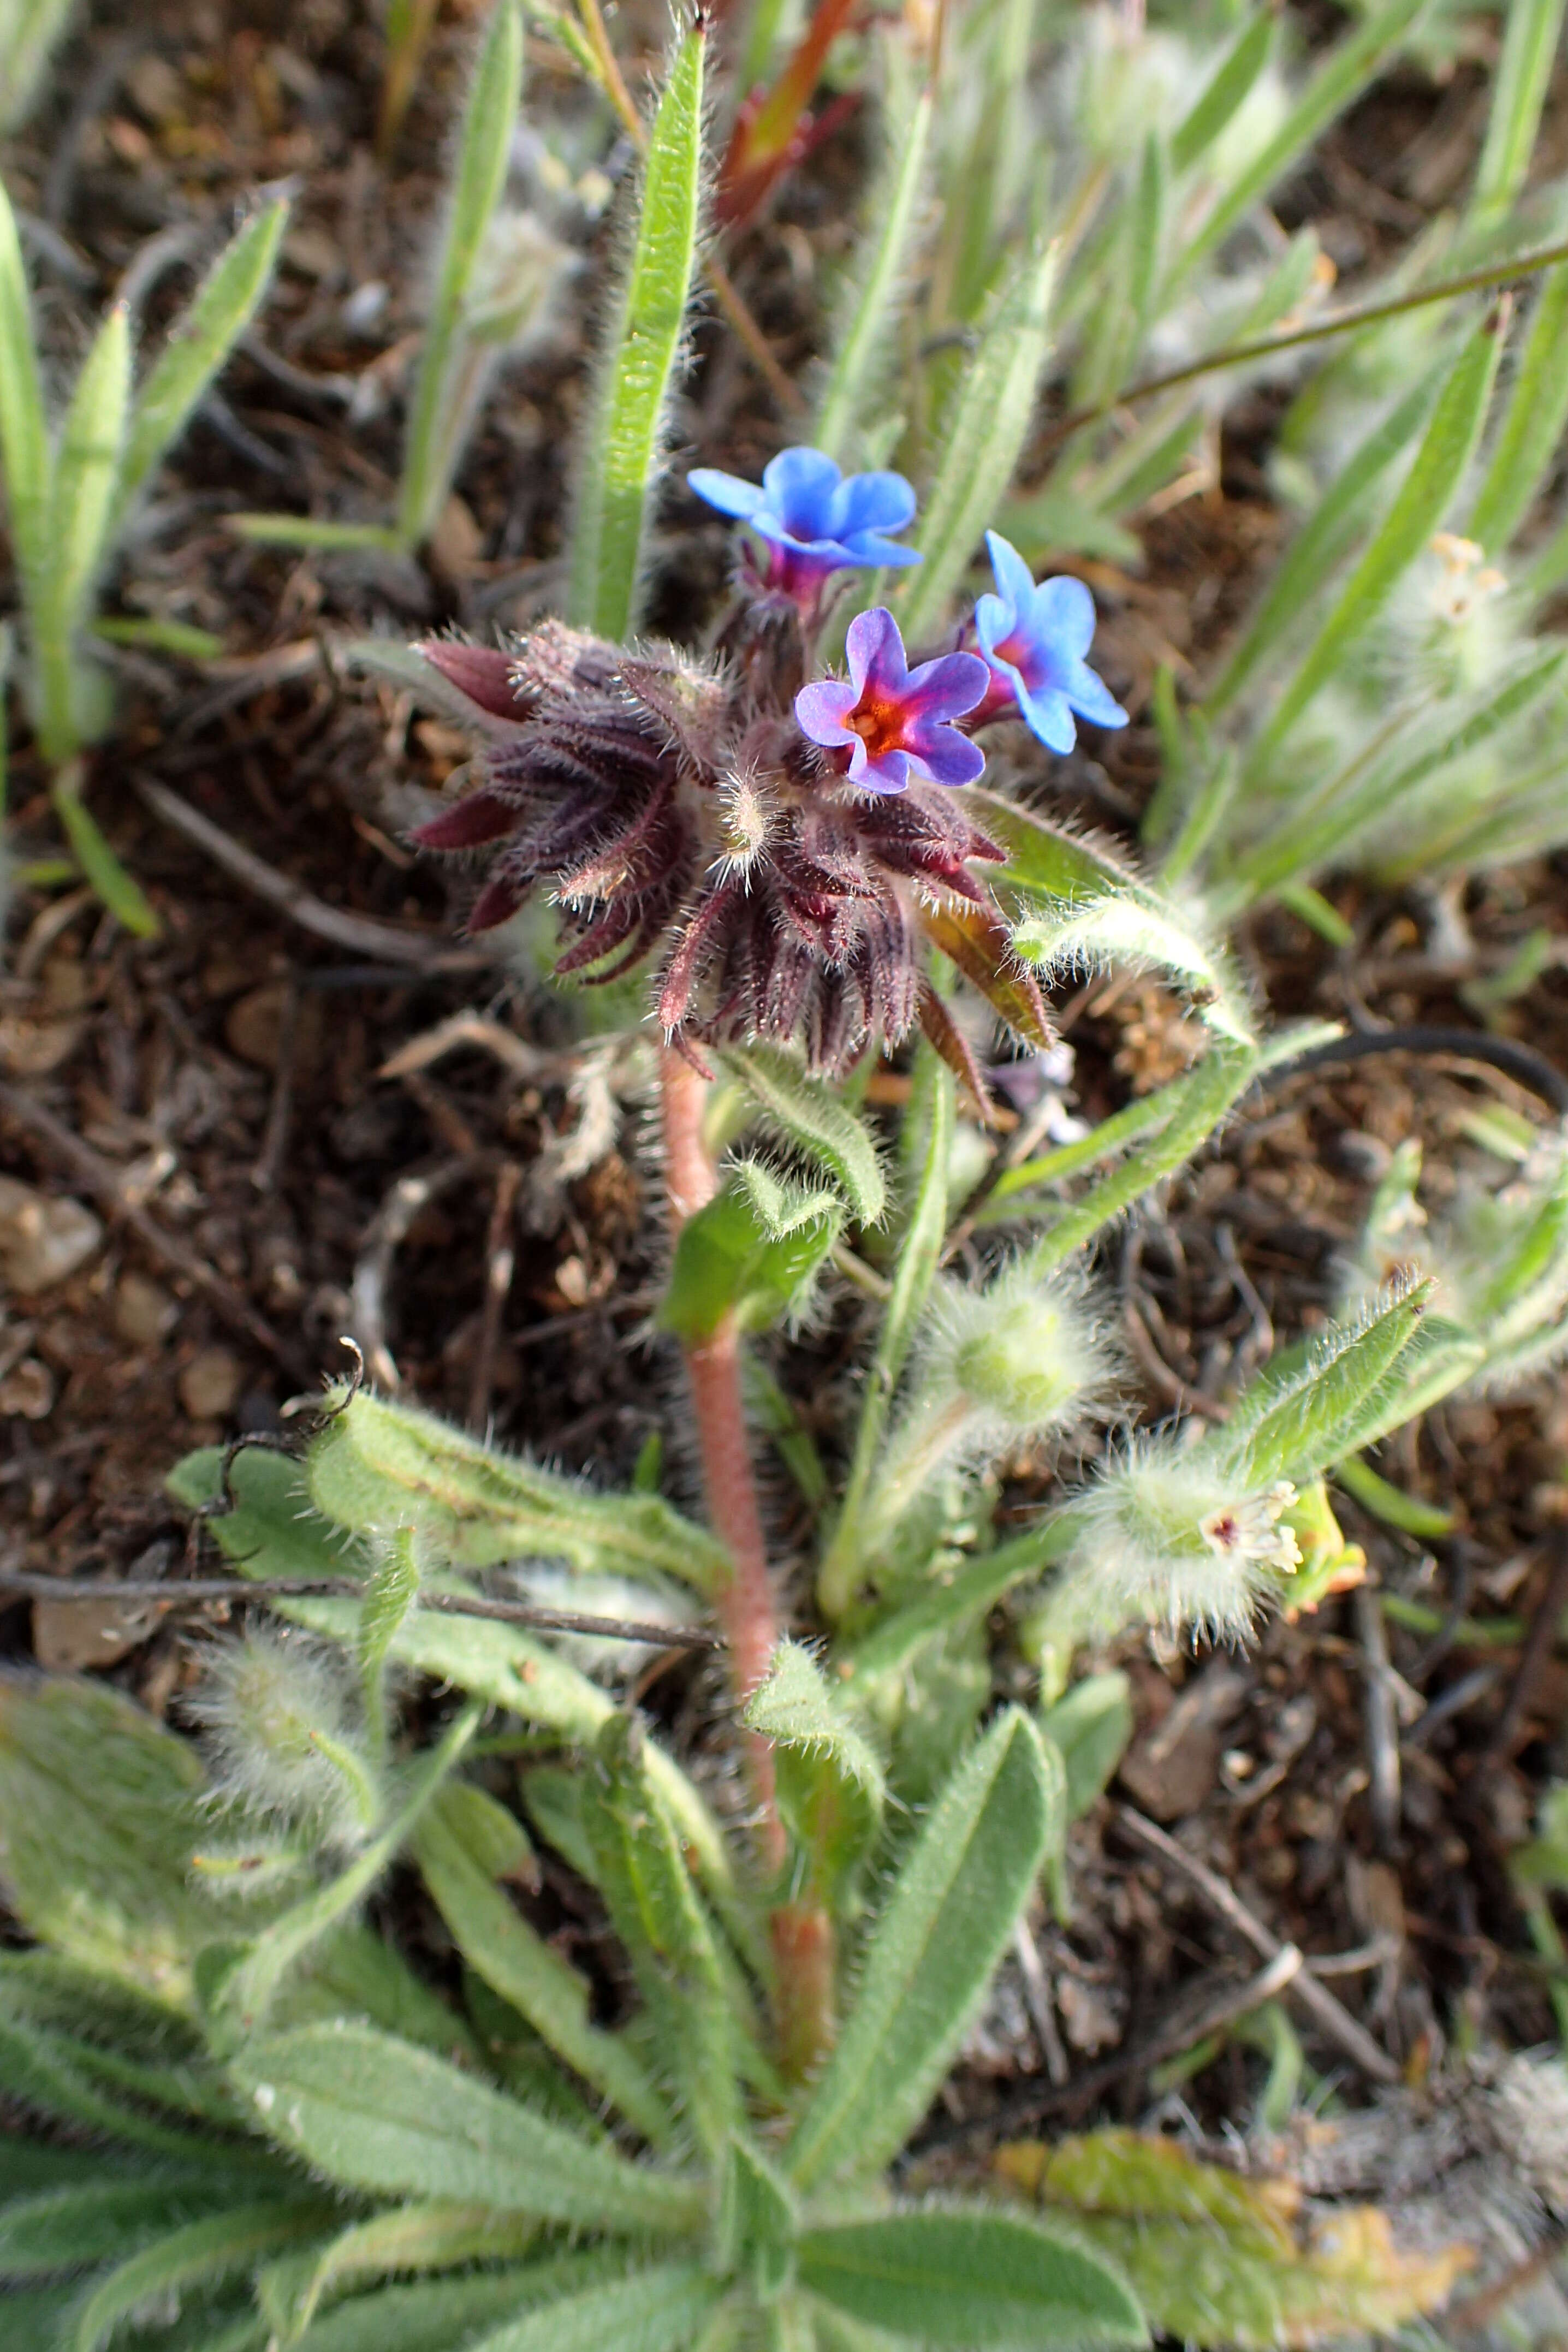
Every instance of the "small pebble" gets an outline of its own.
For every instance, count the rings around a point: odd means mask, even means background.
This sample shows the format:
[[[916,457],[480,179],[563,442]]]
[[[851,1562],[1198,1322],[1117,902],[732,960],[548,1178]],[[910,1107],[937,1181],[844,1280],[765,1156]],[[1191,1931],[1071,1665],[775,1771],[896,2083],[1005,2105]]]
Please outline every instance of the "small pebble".
[[[132,1347],[154,1346],[173,1328],[180,1312],[177,1303],[153,1281],[136,1271],[125,1272],[116,1287],[113,1312],[115,1334]]]
[[[0,1381],[0,1420],[12,1415],[33,1423],[46,1418],[53,1407],[56,1395],[55,1378],[47,1367],[36,1357],[25,1357]]]
[[[0,1273],[14,1291],[25,1297],[48,1289],[74,1274],[100,1246],[104,1234],[100,1221],[80,1202],[71,1198],[47,1195],[16,1180],[0,1175]]]
[[[181,1370],[176,1384],[184,1412],[193,1420],[225,1420],[231,1413],[240,1393],[242,1372],[238,1360],[226,1348],[211,1347],[199,1349]]]

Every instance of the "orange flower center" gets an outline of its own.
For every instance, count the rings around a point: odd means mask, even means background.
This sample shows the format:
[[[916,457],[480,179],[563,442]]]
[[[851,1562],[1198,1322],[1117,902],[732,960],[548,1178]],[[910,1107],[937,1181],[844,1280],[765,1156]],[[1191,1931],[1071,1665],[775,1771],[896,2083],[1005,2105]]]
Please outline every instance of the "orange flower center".
[[[900,703],[868,695],[846,717],[845,724],[863,740],[870,755],[877,757],[903,746],[905,715]]]

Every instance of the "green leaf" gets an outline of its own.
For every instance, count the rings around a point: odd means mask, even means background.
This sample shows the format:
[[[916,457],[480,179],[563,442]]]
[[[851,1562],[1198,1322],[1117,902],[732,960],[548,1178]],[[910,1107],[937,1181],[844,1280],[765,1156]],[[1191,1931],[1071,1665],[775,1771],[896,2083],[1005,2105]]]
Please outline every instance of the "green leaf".
[[[868,1129],[828,1082],[807,1074],[795,1056],[782,1047],[759,1044],[725,1049],[721,1061],[741,1081],[768,1127],[792,1149],[827,1170],[845,1196],[857,1221],[863,1225],[879,1225],[887,1210],[887,1185],[877,1148]]]
[[[916,643],[940,629],[959,583],[1010,483],[1026,444],[1049,345],[1049,313],[1057,270],[1055,246],[1026,258],[1018,268],[991,315],[952,400],[918,541],[923,562],[893,597],[893,607],[906,638]]]
[[[121,863],[81,798],[82,763],[71,759],[56,774],[50,783],[50,800],[83,875],[103,904],[133,937],[147,939],[159,937],[161,926],[154,908]]]
[[[1352,102],[1403,39],[1426,4],[1426,0],[1388,0],[1324,58],[1267,145],[1249,160],[1237,179],[1227,187],[1180,257],[1179,271],[1185,277],[1221,245],[1252,208]]]
[[[213,1930],[214,1913],[186,1885],[186,1864],[201,1818],[202,1769],[193,1747],[155,1723],[118,1689],[101,1683],[63,1678],[32,1683],[0,1681],[0,1820],[5,1826],[0,1865],[12,1909],[28,1934],[84,1967],[134,1985],[173,2010],[189,2004],[191,1956]]]
[[[438,1805],[416,1836],[416,1852],[426,1884],[463,1958],[586,2084],[614,2105],[652,2144],[668,2144],[672,2121],[645,2067],[622,2040],[590,2022],[591,1988],[565,1958],[531,1927],[497,1886],[479,1855],[458,1835],[449,1810]]]
[[[709,1339],[728,1314],[743,1332],[763,1329],[799,1303],[842,1227],[843,1211],[837,1193],[774,1178],[760,1162],[746,1161],[737,1169],[724,1190],[686,1221],[679,1231],[668,1288],[659,1314],[660,1326],[693,1344]]]
[[[173,619],[120,615],[100,616],[89,623],[90,635],[107,643],[167,654],[193,663],[206,663],[221,657],[225,651],[225,639],[208,631]]]
[[[1277,20],[1269,9],[1262,6],[1250,15],[1204,89],[1171,138],[1172,170],[1180,174],[1192,168],[1223,131],[1245,100],[1272,56]]]
[[[197,2286],[211,2285],[249,2269],[261,2257],[331,2226],[334,2210],[323,2200],[274,2200],[238,2207],[174,2231],[122,2263],[97,2285],[74,2311],[62,2336],[62,2352],[96,2352],[121,2323],[142,2307]]]
[[[800,2118],[786,2157],[789,2174],[801,2188],[821,2189],[843,2175],[874,2175],[898,2153],[929,2105],[984,1993],[1045,1858],[1060,1835],[1059,1806],[1037,1735],[1018,1709],[1004,1713],[963,1760],[927,1816],[901,1867],[868,1942],[855,2003],[836,2048]]]
[[[1042,2352],[1053,2345],[1142,2345],[1149,2337],[1139,2306],[1118,2273],[1079,2242],[1002,2210],[931,2207],[806,2231],[800,2240],[798,2262],[802,2284],[855,2318],[932,2347],[1019,2347],[1022,2352]]]
[[[136,401],[117,488],[117,514],[121,516],[180,434],[257,311],[269,281],[291,208],[288,197],[277,196],[261,206],[225,247],[186,309],[179,316]]]
[[[710,1592],[729,1577],[729,1559],[714,1538],[656,1496],[601,1495],[492,1447],[412,1407],[386,1402],[361,1391],[337,1412],[310,1448],[307,1476],[310,1498],[329,1521],[357,1533],[374,1534],[412,1524],[452,1563],[475,1568],[519,1557],[560,1558],[576,1569],[626,1574],[651,1569]]]
[[[1556,56],[1565,0],[1511,0],[1504,14],[1504,36],[1492,90],[1492,100],[1470,208],[1475,222],[1495,224],[1521,194],[1528,173]]]
[[[816,1886],[827,1895],[869,1849],[880,1827],[887,1790],[881,1762],[860,1727],[827,1681],[811,1653],[799,1643],[784,1639],[774,1650],[766,1676],[746,1701],[742,1720],[773,1744],[781,1811],[797,1840],[813,1861]]]
[[[616,2352],[686,2352],[724,2292],[717,2281],[696,2264],[667,2264],[643,2266],[625,2280],[562,2297],[472,2342],[468,2352],[603,2352],[612,2345]]]
[[[842,1654],[855,1685],[868,1685],[897,1675],[931,1642],[972,1626],[1019,1584],[1035,1581],[1069,1549],[1073,1535],[1070,1515],[1058,1514],[1031,1528],[1027,1534],[958,1565],[943,1564],[934,1568],[926,1588],[880,1619],[870,1633]]]
[[[395,529],[378,524],[342,522],[285,513],[241,512],[227,517],[227,525],[240,537],[254,543],[300,547],[331,551],[379,551],[398,552],[404,544]]]
[[[1501,339],[1495,320],[1486,320],[1475,330],[1441,392],[1417,455],[1386,516],[1276,709],[1255,750],[1254,761],[1260,764],[1280,742],[1304,709],[1336,670],[1348,646],[1360,638],[1383,607],[1397,582],[1439,527],[1466,473],[1479,437],[1497,369]]]
[[[47,2190],[7,2203],[0,2210],[0,2278],[16,2281],[87,2268],[124,2257],[152,2237],[166,2232],[172,2222],[235,2201],[237,2191],[233,2178],[203,2179],[194,2173],[148,2177],[138,2182],[111,2179]]]
[[[1363,1317],[1336,1324],[1249,1385],[1234,1405],[1229,1423],[1203,1439],[1198,1452],[1246,1492],[1267,1488],[1284,1478],[1309,1478],[1368,1441],[1363,1431],[1385,1407],[1391,1374],[1417,1335],[1433,1287],[1423,1284],[1385,1297]]]
[[[364,2279],[514,2260],[527,2250],[541,2227],[532,2218],[499,2212],[488,2205],[434,2200],[403,2204],[346,2228],[323,2249],[274,2264],[260,2283],[260,2300],[273,2324],[279,2347],[293,2345],[308,2327],[323,2300],[335,2300]]]
[[[481,1710],[472,1706],[450,1727],[437,1747],[424,1757],[404,1802],[383,1829],[345,1868],[277,1918],[237,1955],[213,1990],[210,2004],[213,2022],[226,2032],[250,2031],[265,2019],[285,1976],[328,1931],[349,1916],[393,1862],[446,1779],[456,1767],[478,1727]]]
[[[847,1609],[859,1570],[859,1535],[865,1504],[880,1451],[894,1393],[906,1364],[938,1267],[946,1233],[955,1082],[931,1045],[922,1039],[917,1050],[913,1091],[902,1127],[906,1148],[920,1140],[916,1191],[894,1263],[892,1285],[866,1384],[851,1463],[833,1534],[818,1573],[818,1603],[830,1621]]]
[[[1457,1522],[1455,1511],[1425,1503],[1382,1477],[1358,1454],[1352,1454],[1332,1466],[1332,1481],[1372,1516],[1428,1544],[1452,1535]]]
[[[1468,533],[1493,558],[1507,547],[1545,483],[1568,415],[1568,264],[1560,264],[1542,277],[1529,333],[1485,475],[1468,521]],[[1564,0],[1548,0],[1552,11],[1561,18]]]
[[[73,11],[72,0],[14,0],[5,21],[4,79],[0,79],[0,134],[10,135],[26,117],[53,50],[63,37]]]
[[[460,428],[455,379],[461,354],[463,317],[484,235],[504,191],[510,143],[521,100],[524,47],[521,17],[515,0],[497,0],[468,93],[458,148],[457,163],[407,428],[399,498],[397,532],[405,546],[414,547],[430,531],[443,501],[455,459],[454,428]]]
[[[717,2240],[725,2272],[748,2277],[761,2301],[774,2296],[789,2274],[799,2216],[792,2190],[773,2165],[752,2141],[738,2134],[732,2137],[725,2168]]]
[[[700,19],[684,37],[676,53],[650,135],[636,244],[606,342],[589,432],[580,453],[572,538],[569,619],[620,641],[633,625],[643,562],[648,497],[660,451],[664,417],[681,343],[696,261],[700,200],[705,28]]]
[[[699,2143],[711,2158],[726,2147],[741,2115],[735,2042],[736,2030],[713,1937],[673,1826],[646,1771],[642,1738],[633,1719],[616,1713],[600,1736],[584,1789],[584,1825],[595,1860],[595,1880],[629,1958],[648,2012],[649,2034]]]
[[[260,2129],[330,2179],[346,2187],[410,2197],[486,2204],[585,2230],[683,2234],[703,2225],[705,2200],[700,2187],[593,2147],[416,2046],[353,2022],[301,2029],[250,2043],[232,2063],[230,2072]]]
[[[51,472],[50,446],[26,276],[12,208],[4,188],[0,185],[0,467],[4,474],[12,541],[28,606],[35,606],[43,588],[49,558],[48,507]]]
[[[367,1722],[384,1747],[384,1674],[388,1652],[398,1630],[416,1601],[420,1583],[420,1569],[412,1530],[397,1529],[389,1537],[384,1555],[371,1571],[361,1607],[357,1645],[357,1662]]]
[[[587,2258],[571,2255],[559,2261],[452,2279],[396,2285],[352,2297],[314,2321],[300,2340],[299,2352],[451,2352],[460,2345],[468,2352],[477,2335],[559,2293],[568,2263],[581,2269]]]
[[[1436,373],[1420,381],[1371,431],[1337,474],[1309,521],[1298,531],[1245,632],[1205,698],[1205,709],[1212,718],[1234,701],[1258,668],[1311,602],[1367,523],[1373,485],[1420,429],[1437,394]]]
[[[865,230],[857,244],[842,323],[833,341],[834,357],[818,399],[810,443],[844,465],[857,455],[860,428],[879,392],[884,352],[896,323],[895,299],[908,264],[922,192],[934,101],[930,88],[920,90],[906,119],[901,113],[889,121],[885,163],[873,188]]]
[[[1070,1822],[1084,1814],[1109,1784],[1131,1738],[1134,1726],[1129,1678],[1121,1669],[1111,1669],[1087,1676],[1040,1714],[1040,1729],[1060,1752],[1065,1770],[1067,1816]]]
[[[42,747],[50,762],[64,761],[79,749],[82,736],[76,688],[77,640],[89,595],[104,561],[128,418],[131,381],[130,324],[124,306],[116,305],[106,316],[85,358],[66,413],[54,461],[48,503],[47,559],[30,613],[37,679],[37,719]]]

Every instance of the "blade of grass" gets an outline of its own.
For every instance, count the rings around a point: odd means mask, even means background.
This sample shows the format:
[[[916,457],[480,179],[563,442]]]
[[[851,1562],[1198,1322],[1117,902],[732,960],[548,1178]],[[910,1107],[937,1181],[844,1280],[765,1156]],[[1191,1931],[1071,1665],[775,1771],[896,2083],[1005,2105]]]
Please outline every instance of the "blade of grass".
[[[1309,81],[1275,135],[1227,188],[1173,267],[1173,278],[1187,276],[1231,234],[1255,205],[1282,178],[1371,81],[1426,5],[1426,0],[1391,0],[1331,52]]]
[[[116,499],[117,521],[181,432],[258,307],[271,276],[290,209],[289,198],[279,195],[268,202],[237,233],[222,252],[172,331],[136,402],[130,425]]]
[[[1565,0],[1510,0],[1486,133],[1470,207],[1473,221],[1494,221],[1508,211],[1522,188],[1535,145],[1563,23]]]
[[[450,382],[460,353],[463,317],[484,235],[504,189],[510,141],[521,100],[523,60],[522,26],[516,0],[499,0],[476,64],[463,115],[457,163],[431,310],[422,344],[405,450],[396,530],[403,545],[412,550],[428,532],[444,497],[454,453],[447,430]]]
[[[51,802],[82,873],[100,900],[134,938],[158,937],[161,928],[157,915],[137,884],[122,866],[81,799],[83,774],[80,760],[71,760],[58,772],[50,785]]]
[[[1017,269],[992,315],[952,402],[918,545],[924,560],[894,598],[894,608],[906,635],[917,641],[941,625],[942,614],[1014,474],[1032,419],[1039,380],[1049,347],[1049,313],[1058,257],[1054,246],[1033,255]]]
[[[921,90],[908,120],[889,121],[887,169],[877,184],[868,215],[871,234],[862,241],[860,263],[849,288],[850,300],[831,367],[822,389],[811,437],[815,446],[843,463],[852,457],[858,429],[877,391],[880,362],[894,320],[894,297],[906,268],[923,184],[933,105],[931,90]]]
[[[12,541],[26,603],[32,604],[43,576],[51,465],[48,433],[27,282],[13,212],[4,188],[0,185],[0,461],[3,465]]]
[[[1562,264],[1544,278],[1525,348],[1487,472],[1469,520],[1468,533],[1492,557],[1507,547],[1546,480],[1568,413],[1568,264]]]
[[[50,762],[68,759],[81,740],[77,696],[78,638],[89,597],[105,554],[128,419],[131,382],[130,318],[118,304],[106,316],[83,362],[61,431],[49,496],[47,562],[32,614],[40,745]]]
[[[679,350],[696,262],[700,196],[705,31],[700,23],[685,36],[676,54],[649,139],[637,242],[605,353],[590,429],[579,456],[568,611],[574,623],[616,639],[626,636],[634,618],[649,491],[658,458],[663,420]]]
[[[1392,506],[1259,739],[1253,755],[1255,764],[1264,762],[1331,675],[1345,650],[1376,616],[1400,577],[1438,529],[1465,475],[1480,434],[1496,373],[1502,337],[1500,319],[1490,318],[1476,328],[1443,389],[1413,465]]]
[[[1171,139],[1172,172],[1181,175],[1196,163],[1234,117],[1269,60],[1273,49],[1277,21],[1272,10],[1263,6],[1252,15]]]

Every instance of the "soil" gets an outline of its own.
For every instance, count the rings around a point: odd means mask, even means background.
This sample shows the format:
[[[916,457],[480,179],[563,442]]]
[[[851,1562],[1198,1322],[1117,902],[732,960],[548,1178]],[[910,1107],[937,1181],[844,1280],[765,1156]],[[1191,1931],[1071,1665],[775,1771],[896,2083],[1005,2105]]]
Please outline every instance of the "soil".
[[[159,909],[163,937],[132,942],[82,890],[18,888],[0,999],[0,1170],[98,1220],[69,1274],[9,1297],[0,1327],[0,1464],[11,1568],[73,1577],[175,1570],[185,1539],[159,1481],[189,1447],[287,1426],[287,1404],[342,1367],[338,1334],[365,1325],[354,1285],[381,1282],[381,1339],[403,1394],[607,1483],[625,1481],[650,1432],[665,1440],[673,1490],[689,1480],[676,1370],[648,1318],[662,1259],[648,1118],[637,1061],[524,971],[465,955],[443,876],[403,845],[409,819],[466,753],[459,737],[344,658],[354,636],[521,626],[558,589],[564,450],[584,391],[581,341],[607,235],[587,202],[561,205],[553,224],[581,265],[548,336],[498,383],[427,560],[416,566],[248,548],[226,526],[235,511],[276,504],[356,520],[385,511],[445,132],[471,24],[444,15],[390,168],[373,148],[381,37],[368,5],[126,0],[83,13],[44,108],[6,157],[7,184],[26,214],[50,352],[74,358],[102,300],[150,237],[171,240],[146,308],[151,335],[249,190],[290,176],[300,198],[269,306],[163,475],[118,588],[122,608],[216,630],[226,652],[201,670],[130,655],[120,665],[123,723],[92,764],[91,804]],[[1248,1967],[1207,1909],[1131,1841],[1118,1808],[1133,1802],[1217,1868],[1279,1937],[1355,1961],[1335,1990],[1401,2067],[1419,2068],[1458,2027],[1514,2045],[1549,2037],[1552,2017],[1505,1867],[1562,1756],[1568,1670],[1551,1644],[1568,1411],[1549,1383],[1514,1402],[1442,1407],[1399,1443],[1406,1489],[1457,1516],[1453,1537],[1426,1547],[1344,1508],[1377,1583],[1435,1612],[1436,1633],[1388,1629],[1390,1685],[1353,1594],[1224,1655],[1126,1645],[1139,1731],[1119,1784],[1074,1834],[1072,1920],[1037,1937],[1049,2016],[1022,1975],[1007,1978],[969,2064],[947,2093],[949,2119],[1147,2111],[1145,2047],[1197,1987]],[[1539,1121],[1542,1106],[1500,1073],[1397,1058],[1292,1080],[1259,1095],[1107,1261],[1133,1317],[1150,1421],[1214,1402],[1237,1370],[1323,1318],[1377,1173],[1407,1135],[1451,1160],[1476,1108],[1499,1099]],[[1128,834],[1156,772],[1146,691],[1160,659],[1197,667],[1234,617],[1281,535],[1261,469],[1274,412],[1253,398],[1228,420],[1213,486],[1149,522],[1141,575],[1096,571],[1106,672],[1136,723],[1052,774],[1052,803]],[[1336,891],[1354,944],[1335,951],[1287,914],[1259,917],[1239,945],[1273,1013],[1476,1027],[1473,992],[1535,930],[1568,940],[1563,874],[1549,865],[1481,881],[1445,906]],[[1345,286],[1390,258],[1460,183],[1479,137],[1479,68],[1462,61],[1442,86],[1404,72],[1339,126],[1283,213],[1317,221]],[[849,123],[728,258],[785,369],[807,359],[859,153]],[[191,1670],[187,1619],[152,1622],[106,1600],[102,1610],[16,1603],[0,1614],[5,1656],[107,1673],[175,1718]],[[1110,983],[1061,1003],[1080,1114],[1096,1119],[1182,1065],[1178,1012],[1159,992]],[[749,472],[780,428],[748,363],[705,325],[683,426],[691,457]],[[775,1370],[829,1455],[840,1445],[861,1320],[847,1291],[817,1337],[773,1343]],[[157,816],[145,787],[163,787],[310,898],[314,929],[280,912]],[[1568,949],[1489,1019],[1568,1069]],[[699,525],[672,553],[655,622],[679,632],[722,577],[724,531]],[[11,761],[12,856],[56,855],[38,759],[24,739]],[[1212,2126],[1245,2114],[1254,2062],[1233,2048],[1186,2092]],[[544,47],[530,45],[531,102],[591,128],[582,94]],[[1392,1819],[1373,1800],[1380,1769],[1378,1688],[1394,1692],[1400,1792]],[[489,1267],[508,1239],[516,1263],[498,1326],[484,1321]],[[414,1176],[429,1197],[378,1255],[395,1189]],[[782,1485],[771,1496],[781,1561],[805,1531]],[[651,6],[620,27],[631,64],[661,38]],[[1021,1517],[1049,1489],[1026,1462],[1005,1502]],[[1527,1631],[1476,1647],[1469,1624],[1503,1615]],[[353,921],[396,927],[403,961]],[[16,1245],[0,1189],[0,1254]]]

